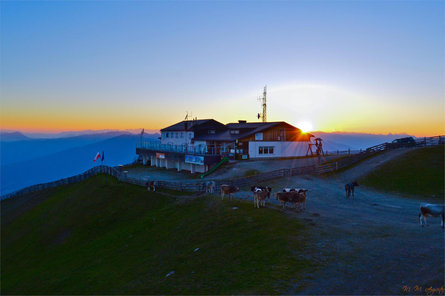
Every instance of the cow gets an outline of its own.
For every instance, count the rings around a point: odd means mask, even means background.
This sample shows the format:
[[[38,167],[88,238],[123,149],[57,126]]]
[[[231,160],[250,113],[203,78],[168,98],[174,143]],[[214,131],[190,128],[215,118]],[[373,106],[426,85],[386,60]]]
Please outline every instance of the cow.
[[[146,185],[148,191],[156,191],[156,187],[157,183],[154,181],[147,181],[145,185]]]
[[[278,192],[275,194],[275,198],[282,204],[283,208],[284,210],[286,206],[286,203],[291,202],[295,198],[293,197],[298,196],[298,192],[292,191],[293,192],[289,191],[290,192]]]
[[[444,217],[445,205],[437,204],[422,204],[420,207],[419,219],[421,227],[422,226],[427,225],[427,218],[428,216],[437,217],[441,216],[441,227],[444,228]]]
[[[359,186],[359,185],[355,180],[354,182],[346,184],[345,187],[346,198],[349,198],[351,195],[352,192],[352,197],[354,197],[354,187]]]
[[[234,186],[230,185],[223,184],[222,186],[221,184],[221,194],[222,200],[224,199],[224,195],[227,194],[229,194],[229,199],[232,199],[232,194],[238,191],[239,191],[239,187]]]
[[[267,187],[259,186],[251,186],[251,191],[253,192],[254,196],[254,207],[258,206],[259,209],[261,203],[264,207],[266,203],[266,198],[269,198],[270,200],[270,196],[272,189],[273,188],[266,186]]]
[[[261,206],[265,207],[266,201],[267,196],[270,195],[270,192],[266,190],[262,190],[254,192],[254,207],[256,207],[260,208],[260,206]]]
[[[306,206],[306,195],[307,189],[302,189],[298,191],[277,192],[275,196],[278,201],[283,205],[283,210],[286,206],[286,203],[291,203],[297,205],[298,203],[300,210],[305,210]]]
[[[309,190],[305,189],[301,189],[295,192],[298,192],[298,194],[291,195],[290,202],[295,204],[296,207],[298,205],[300,210],[302,211],[306,210],[306,192]]]
[[[264,187],[265,186],[251,186],[251,191],[254,193],[260,191],[266,191],[268,192],[267,197],[268,198],[270,199],[270,195],[272,190],[272,188],[268,186]]]
[[[215,181],[208,181],[205,183],[206,189],[206,193],[214,193],[216,185]]]

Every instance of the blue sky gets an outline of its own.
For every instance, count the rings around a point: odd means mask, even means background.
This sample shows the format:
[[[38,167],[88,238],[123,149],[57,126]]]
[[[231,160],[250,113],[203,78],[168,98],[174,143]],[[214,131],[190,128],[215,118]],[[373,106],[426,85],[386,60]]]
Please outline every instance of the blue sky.
[[[53,130],[117,128],[135,128],[158,129],[183,119],[187,110],[200,118],[214,118],[225,123],[240,119],[255,120],[260,107],[257,97],[261,95],[263,86],[268,84],[269,120],[284,120],[296,125],[302,122],[310,122],[315,130],[337,130],[379,133],[402,132],[431,135],[445,132],[445,20],[445,4],[441,1],[262,1],[180,2],[125,1],[16,2],[1,2],[1,81],[2,127],[26,130]]]

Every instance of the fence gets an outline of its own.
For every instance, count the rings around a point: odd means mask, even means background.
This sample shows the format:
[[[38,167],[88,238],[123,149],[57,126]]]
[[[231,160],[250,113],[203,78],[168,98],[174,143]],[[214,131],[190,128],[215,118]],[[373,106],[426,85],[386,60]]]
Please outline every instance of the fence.
[[[115,177],[119,179],[122,174],[117,170],[115,168],[101,165],[88,170],[81,174],[61,179],[56,181],[45,183],[33,185],[14,192],[9,194],[3,195],[1,197],[2,200],[15,196],[23,195],[29,193],[38,191],[50,188],[53,188],[62,185],[72,184],[80,182],[90,177],[95,176],[102,173]]]
[[[397,148],[387,143],[383,143],[366,149],[359,153],[353,154],[334,163],[322,164],[286,169],[281,169],[263,173],[247,177],[228,180],[215,180],[217,186],[224,184],[228,184],[236,186],[248,186],[260,183],[266,181],[279,178],[307,174],[322,174],[336,171],[354,164],[376,153]],[[122,182],[143,186],[148,180],[141,178],[132,178],[112,167],[100,165],[78,175],[62,179],[52,182],[30,186],[18,191],[2,196],[1,199],[4,199],[58,186],[62,185],[78,183],[88,178],[102,173],[113,176]],[[180,191],[201,192],[205,191],[207,181],[186,181],[156,181],[158,187]],[[444,144],[445,136],[438,136],[422,139],[416,142],[416,147],[423,147]]]

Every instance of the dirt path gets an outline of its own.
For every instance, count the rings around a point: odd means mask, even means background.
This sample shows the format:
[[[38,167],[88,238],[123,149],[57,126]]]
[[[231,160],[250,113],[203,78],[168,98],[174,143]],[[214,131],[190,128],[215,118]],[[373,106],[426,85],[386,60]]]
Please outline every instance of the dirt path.
[[[415,294],[414,286],[422,287],[424,294],[427,287],[438,288],[444,286],[444,232],[440,226],[440,218],[428,218],[429,227],[423,228],[419,226],[418,216],[420,199],[409,199],[390,194],[376,192],[362,186],[357,188],[355,199],[345,199],[344,182],[356,179],[388,160],[403,154],[407,150],[397,150],[388,152],[366,161],[340,175],[325,179],[309,176],[294,177],[277,180],[268,184],[275,189],[291,186],[309,188],[306,212],[298,213],[293,210],[284,211],[289,215],[303,218],[312,229],[317,241],[309,252],[312,260],[319,263],[319,268],[309,275],[304,282],[295,283],[294,288],[288,294],[375,294],[379,295],[400,294],[405,289],[410,289],[410,294]],[[252,194],[246,191],[236,193],[236,198],[252,200]],[[272,200],[272,204],[277,204],[276,200]]]

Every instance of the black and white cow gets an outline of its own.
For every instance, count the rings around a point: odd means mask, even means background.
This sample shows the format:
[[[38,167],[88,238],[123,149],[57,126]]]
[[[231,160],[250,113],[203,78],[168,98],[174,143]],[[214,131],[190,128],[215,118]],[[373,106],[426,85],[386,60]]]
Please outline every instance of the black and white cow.
[[[441,217],[441,227],[444,228],[444,217],[445,205],[437,204],[422,204],[420,207],[420,211],[419,216],[420,224],[422,227],[427,224],[427,218],[428,216],[437,217]]]

